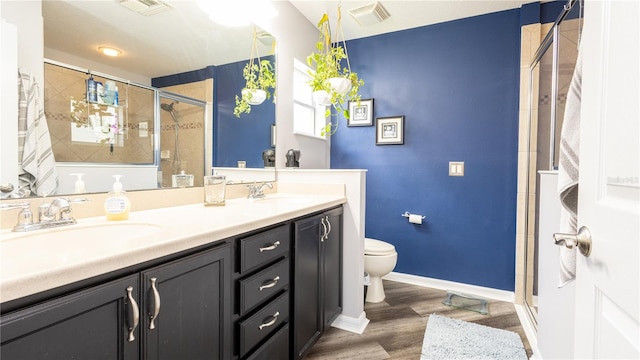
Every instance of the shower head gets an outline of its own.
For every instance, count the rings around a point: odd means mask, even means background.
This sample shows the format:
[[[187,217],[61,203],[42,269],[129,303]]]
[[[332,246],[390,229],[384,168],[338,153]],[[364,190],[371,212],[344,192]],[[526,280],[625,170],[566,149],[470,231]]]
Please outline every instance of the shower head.
[[[168,112],[173,112],[173,107],[174,103],[173,102],[171,103],[161,103],[161,107],[163,111],[164,110]]]
[[[162,110],[169,112],[173,119],[175,123],[178,123],[178,120],[174,110],[173,107],[176,102],[171,102],[173,103],[161,103],[161,105],[160,105]]]

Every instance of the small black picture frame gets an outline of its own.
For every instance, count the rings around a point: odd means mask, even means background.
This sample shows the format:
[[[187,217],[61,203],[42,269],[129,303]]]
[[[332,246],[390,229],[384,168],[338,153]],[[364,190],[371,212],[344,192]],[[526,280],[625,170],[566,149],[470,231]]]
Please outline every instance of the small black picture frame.
[[[349,118],[347,121],[347,126],[351,127],[358,126],[373,126],[373,117],[374,99],[372,98],[370,99],[365,99],[357,101],[349,101]]]
[[[404,116],[381,117],[376,119],[376,145],[399,145],[404,144]]]

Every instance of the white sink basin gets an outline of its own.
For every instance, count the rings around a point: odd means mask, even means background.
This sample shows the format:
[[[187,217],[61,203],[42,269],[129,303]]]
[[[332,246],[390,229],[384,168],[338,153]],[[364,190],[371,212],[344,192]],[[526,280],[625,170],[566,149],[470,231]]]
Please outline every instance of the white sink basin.
[[[119,249],[123,250],[135,243],[136,239],[152,235],[161,231],[162,225],[150,223],[124,221],[92,224],[78,224],[58,227],[53,229],[37,230],[29,232],[19,232],[3,233],[2,240],[0,244],[0,252],[12,253],[17,252],[25,252],[35,261],[49,262],[62,260],[66,258],[104,253]]]
[[[89,224],[79,224],[62,226],[54,228],[24,232],[15,232],[9,233],[4,237],[3,242],[12,240],[47,241],[52,241],[55,239],[83,239],[93,242],[105,239],[112,239],[135,238],[149,235],[160,230],[161,225],[151,223],[135,222],[107,222],[109,223]]]

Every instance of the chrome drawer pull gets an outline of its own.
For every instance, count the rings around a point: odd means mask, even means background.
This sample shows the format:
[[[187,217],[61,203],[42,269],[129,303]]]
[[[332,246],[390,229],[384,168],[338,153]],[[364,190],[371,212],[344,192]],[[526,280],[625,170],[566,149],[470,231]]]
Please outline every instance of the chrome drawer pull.
[[[160,295],[157,289],[156,283],[158,279],[154,277],[150,279],[151,285],[152,291],[153,289],[154,301],[154,311],[153,313],[149,313],[150,318],[150,322],[149,329],[151,330],[155,329],[155,323],[154,323],[157,318],[159,314],[160,308]]]
[[[133,318],[128,320],[132,323],[129,327],[129,332],[127,342],[131,342],[135,341],[134,333],[139,323],[139,309],[137,304],[132,295],[133,288],[134,287],[130,286],[126,289],[127,293],[127,297],[129,302],[130,308],[130,316]]]
[[[277,283],[280,278],[281,277],[277,276],[274,278],[268,283],[259,287],[259,291],[261,291],[264,289],[273,288]]]
[[[276,312],[272,317],[272,319],[266,323],[264,323],[259,326],[259,330],[262,330],[263,328],[272,326],[276,323],[277,319],[278,316],[280,315],[279,312]]]
[[[259,249],[260,252],[269,251],[276,249],[280,244],[280,243],[281,242],[277,241],[272,244],[272,245],[265,247]]]

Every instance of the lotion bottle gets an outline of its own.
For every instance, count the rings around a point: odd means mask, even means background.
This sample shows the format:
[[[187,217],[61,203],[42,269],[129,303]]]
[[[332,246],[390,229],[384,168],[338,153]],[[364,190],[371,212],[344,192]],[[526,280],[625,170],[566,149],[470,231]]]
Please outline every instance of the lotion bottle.
[[[116,179],[113,185],[113,190],[109,193],[109,197],[105,201],[105,205],[104,203],[106,218],[108,220],[124,220],[128,219],[129,215],[130,207],[130,202],[126,195],[124,190],[122,190],[122,183],[120,183],[120,177],[123,175],[112,175]]]
[[[87,192],[85,186],[85,184],[82,178],[82,176],[85,174],[81,173],[72,173],[71,176],[77,176],[77,181],[76,179],[75,184],[74,193],[77,194],[82,194]]]

